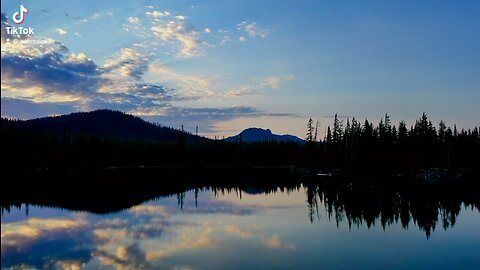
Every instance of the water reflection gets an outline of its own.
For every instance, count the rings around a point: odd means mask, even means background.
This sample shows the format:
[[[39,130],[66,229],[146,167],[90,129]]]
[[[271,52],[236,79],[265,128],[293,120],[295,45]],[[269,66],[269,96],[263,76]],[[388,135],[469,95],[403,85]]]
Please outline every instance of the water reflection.
[[[479,198],[476,194],[458,190],[444,189],[432,189],[432,187],[415,187],[415,189],[389,190],[374,188],[355,189],[347,186],[329,185],[306,185],[306,193],[309,219],[312,223],[318,217],[320,203],[326,211],[329,220],[334,220],[338,226],[341,222],[347,222],[350,229],[354,226],[359,227],[363,225],[369,228],[379,222],[383,229],[393,224],[400,223],[406,230],[412,223],[425,233],[427,238],[429,238],[439,222],[445,230],[454,225],[463,205],[474,210],[480,210]]]
[[[102,215],[64,210],[60,211],[29,205],[2,209],[1,248],[1,268],[74,269],[204,269],[290,268],[301,265],[301,257],[312,263],[318,260],[319,266],[336,257],[324,252],[325,258],[311,254],[312,250],[322,250],[322,243],[332,243],[337,240],[327,238],[332,234],[331,224],[338,228],[347,223],[350,230],[356,228],[383,229],[392,226],[392,236],[395,241],[404,241],[396,236],[398,223],[411,238],[413,233],[406,230],[417,226],[425,235],[415,240],[425,243],[440,222],[445,230],[450,229],[456,224],[463,207],[471,209],[466,211],[466,215],[473,218],[474,224],[480,224],[478,212],[479,208],[478,201],[462,200],[448,193],[437,192],[433,195],[418,197],[417,193],[366,189],[359,190],[305,183],[282,187],[266,187],[203,187],[165,197],[159,197],[145,203],[114,213]],[[473,247],[480,247],[478,232],[466,230],[464,237],[474,239]],[[337,248],[344,252],[353,246],[365,245],[359,242],[351,242]],[[349,233],[337,229],[336,239],[343,239]],[[479,263],[478,258],[472,256],[472,263]],[[359,264],[359,268],[368,267],[372,265]],[[291,264],[286,262],[286,258],[292,260]]]

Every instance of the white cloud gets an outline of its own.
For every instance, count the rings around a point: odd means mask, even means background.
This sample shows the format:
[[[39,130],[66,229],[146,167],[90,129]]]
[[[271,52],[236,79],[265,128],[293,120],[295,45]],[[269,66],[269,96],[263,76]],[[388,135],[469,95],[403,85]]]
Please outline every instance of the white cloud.
[[[208,76],[201,76],[181,73],[170,68],[164,65],[158,64],[151,64],[148,69],[149,73],[155,78],[155,83],[166,83],[176,88],[182,96],[188,99],[193,99],[211,97],[214,93],[213,89],[217,81],[216,77]]]
[[[75,32],[74,35],[78,37],[82,37],[82,36],[79,32]]]
[[[161,11],[153,10],[155,11],[146,12],[146,15],[153,18],[159,18],[167,16],[170,16],[170,12],[166,11]]]
[[[127,19],[129,23],[134,24],[140,24],[141,22],[140,18],[136,17],[130,17]]]
[[[204,31],[206,33],[211,33],[211,29],[209,28],[205,28]]]
[[[245,21],[243,22],[238,24],[237,27],[238,30],[245,31],[249,36],[254,37],[266,38],[268,35],[268,31],[259,27],[256,22],[249,22]]]
[[[175,16],[176,19],[181,20],[185,20],[186,18],[186,17],[182,15],[179,15]]]
[[[281,77],[275,76],[264,78],[261,84],[264,88],[275,89],[273,90],[279,89],[282,83],[285,82],[290,81],[295,79],[295,76],[293,75],[289,75],[287,76],[283,76]]]
[[[261,89],[262,90],[278,90],[282,85],[284,83],[295,79],[295,75],[289,75],[285,76],[274,76],[263,78],[259,83],[253,84],[248,84],[237,87],[230,90],[226,93],[226,97],[235,97],[251,95],[257,95],[262,93]]]
[[[86,63],[93,60],[88,58],[86,54],[82,53],[76,54],[73,53],[69,55],[67,59],[67,62],[71,63],[75,63],[77,64],[82,63]]]
[[[240,36],[239,39],[240,42],[246,42],[247,40],[244,36]]]
[[[220,43],[220,45],[225,45],[227,43],[231,42],[231,38],[229,36],[225,35],[224,35],[221,40]]]
[[[165,23],[160,22],[151,27],[151,29],[155,36],[159,37],[162,42],[167,44],[172,43],[176,44],[179,50],[177,56],[182,58],[186,58],[198,55],[200,53],[199,46],[199,42],[197,38],[198,33],[190,28],[184,21],[174,21],[172,20],[165,24]]]
[[[60,35],[66,35],[67,33],[67,31],[63,29],[59,28],[56,28],[55,31]]]
[[[101,17],[101,14],[99,13],[95,13],[89,18],[93,20],[96,19],[97,19]]]

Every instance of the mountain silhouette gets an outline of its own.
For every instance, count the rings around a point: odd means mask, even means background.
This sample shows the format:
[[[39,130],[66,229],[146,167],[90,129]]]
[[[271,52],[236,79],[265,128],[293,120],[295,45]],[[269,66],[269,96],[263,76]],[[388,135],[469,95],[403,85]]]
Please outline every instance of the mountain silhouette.
[[[181,132],[187,142],[195,140],[196,136],[182,131],[148,122],[138,117],[118,111],[104,109],[89,112],[79,112],[58,116],[40,118],[29,120],[12,120],[2,119],[2,128],[10,128],[22,131],[55,135],[74,134],[79,134],[87,136],[96,136],[127,140],[146,140],[153,141],[176,142]]]
[[[226,138],[225,141],[232,142],[236,142],[240,141],[249,143],[254,142],[272,141],[283,142],[289,141],[293,142],[304,143],[306,142],[304,140],[292,135],[281,135],[273,134],[270,129],[252,128],[244,129],[240,134]]]

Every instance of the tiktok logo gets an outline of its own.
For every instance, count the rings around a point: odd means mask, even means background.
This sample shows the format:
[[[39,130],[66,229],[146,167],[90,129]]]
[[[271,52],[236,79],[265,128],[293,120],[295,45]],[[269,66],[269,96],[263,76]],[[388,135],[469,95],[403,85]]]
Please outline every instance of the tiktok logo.
[[[24,14],[28,13],[28,9],[26,8],[22,5],[20,5],[20,11],[14,12],[12,18],[14,23],[18,24],[22,24],[23,23],[25,19],[25,15]]]

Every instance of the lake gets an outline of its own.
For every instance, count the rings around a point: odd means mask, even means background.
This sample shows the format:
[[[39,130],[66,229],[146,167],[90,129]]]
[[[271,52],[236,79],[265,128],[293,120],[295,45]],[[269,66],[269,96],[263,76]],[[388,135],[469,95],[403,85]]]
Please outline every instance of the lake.
[[[16,269],[480,269],[480,216],[478,204],[456,199],[447,200],[433,196],[420,199],[394,192],[378,196],[372,193],[352,194],[348,192],[327,190],[315,185],[298,184],[287,188],[277,187],[266,190],[251,188],[218,188],[212,187],[188,190],[171,196],[157,197],[123,210],[102,214],[22,204],[18,207],[2,208],[1,231],[1,267]]]

